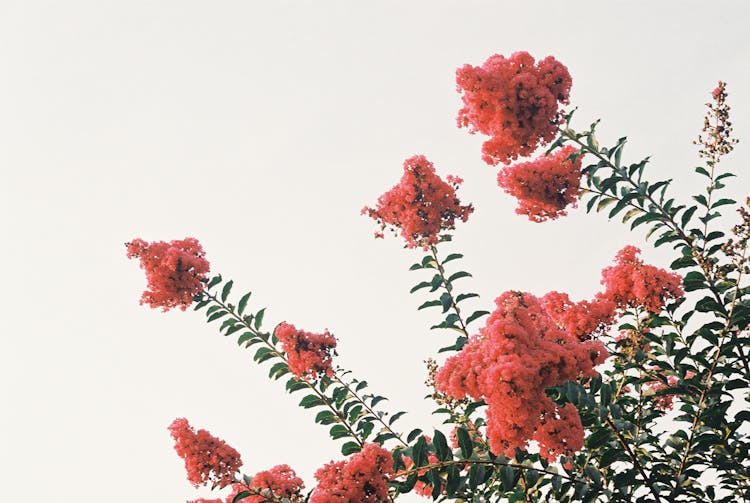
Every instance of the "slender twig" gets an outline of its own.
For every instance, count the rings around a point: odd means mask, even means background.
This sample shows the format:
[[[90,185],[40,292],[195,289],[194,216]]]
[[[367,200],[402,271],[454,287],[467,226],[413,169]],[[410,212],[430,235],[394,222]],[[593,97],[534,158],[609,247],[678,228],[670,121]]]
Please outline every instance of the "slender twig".
[[[717,365],[720,359],[721,353],[730,331],[731,325],[731,320],[735,307],[737,303],[739,287],[742,276],[742,269],[738,273],[737,284],[735,287],[735,294],[727,316],[725,325],[721,332],[721,337],[719,344],[714,353],[711,366],[705,379],[705,386],[701,391],[692,422],[688,439],[677,471],[675,477],[675,485],[669,497],[673,499],[679,494],[681,487],[679,480],[690,456],[690,451],[695,437],[698,424],[703,411],[705,399],[708,392],[711,387],[711,381]],[[743,258],[744,258],[746,250],[743,250]]]
[[[233,318],[245,326],[249,331],[266,345],[272,351],[274,355],[282,360],[288,365],[288,360],[280,350],[266,338],[262,337],[260,332],[253,327],[239,315],[235,311],[213,294],[205,290],[203,292],[207,297],[229,313]],[[364,446],[364,442],[354,430],[352,426],[347,421],[344,414],[339,411],[331,402],[326,395],[317,389],[314,384],[304,379],[298,379],[298,381],[304,383],[321,401],[325,405],[331,410],[348,432],[348,436],[354,439],[360,447]]]
[[[397,478],[407,477],[412,474],[426,471],[437,468],[445,468],[458,465],[463,468],[468,465],[487,465],[499,467],[506,466],[521,470],[531,470],[563,478],[572,482],[580,484],[586,484],[586,481],[565,474],[542,468],[538,468],[510,462],[504,462],[496,460],[468,459],[462,459],[458,460],[440,461],[421,466],[403,470],[398,472],[394,477]]]
[[[382,417],[378,414],[367,404],[363,398],[359,396],[355,390],[347,383],[340,378],[335,371],[332,378],[345,388],[351,396],[364,407],[366,411],[376,419],[383,427],[387,432],[393,435],[395,439],[399,441],[404,447],[408,447],[408,445],[402,438],[401,434],[396,432],[384,421]]]
[[[430,250],[437,267],[438,272],[442,280],[441,285],[450,297],[451,303],[450,307],[455,313],[458,319],[458,322],[460,326],[459,330],[468,338],[469,335],[461,314],[460,310],[452,293],[452,287],[446,276],[443,266],[438,257],[437,249],[435,245],[431,245]]]
[[[661,501],[659,494],[650,478],[644,469],[638,458],[632,450],[610,417],[606,417],[606,423],[615,434],[620,444],[630,458],[635,468],[636,468],[651,492],[657,502]]]

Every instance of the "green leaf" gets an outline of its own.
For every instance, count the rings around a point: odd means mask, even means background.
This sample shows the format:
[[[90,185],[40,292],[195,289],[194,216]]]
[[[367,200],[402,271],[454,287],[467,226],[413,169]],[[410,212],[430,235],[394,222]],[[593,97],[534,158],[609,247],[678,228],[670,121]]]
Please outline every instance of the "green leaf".
[[[462,294],[459,294],[456,298],[455,302],[458,303],[466,299],[475,297],[479,297],[479,294],[473,293],[466,293]]]
[[[475,490],[484,480],[486,469],[484,465],[472,465],[469,471],[469,484],[471,489]]]
[[[284,361],[278,362],[273,365],[269,371],[269,378],[278,379],[289,372],[288,366]]]
[[[500,468],[501,481],[504,491],[508,492],[513,490],[515,486],[516,478],[516,473],[512,466],[505,465]]]
[[[343,455],[347,456],[361,451],[361,447],[358,443],[353,441],[349,441],[342,445],[341,451]]]
[[[221,298],[222,302],[226,302],[227,299],[233,285],[233,280],[229,280],[224,286],[221,293]]]
[[[450,276],[448,279],[448,282],[451,283],[456,280],[465,277],[469,277],[473,276],[469,273],[464,271],[458,271]]]
[[[318,406],[325,405],[322,399],[316,395],[311,394],[307,395],[300,401],[299,406],[306,408],[310,408]]]
[[[690,220],[693,215],[697,209],[697,206],[692,206],[683,212],[681,219],[682,227],[686,227]]]
[[[362,381],[358,382],[355,388],[355,391],[359,391],[367,387],[368,385],[367,381]]]
[[[304,389],[309,389],[308,384],[304,381],[295,377],[292,377],[287,381],[286,386],[287,392],[292,393]]]
[[[371,398],[370,405],[371,407],[375,407],[379,402],[387,400],[387,398],[382,396],[372,396]]]
[[[241,334],[238,340],[237,344],[241,346],[244,342],[250,341],[256,336],[250,332],[246,332],[242,334]]]
[[[388,422],[389,426],[391,426],[401,417],[407,413],[403,411],[399,411],[391,416]]]
[[[415,467],[420,467],[426,465],[428,462],[428,455],[427,444],[424,436],[420,436],[416,443],[412,449],[412,458],[414,462]]]
[[[453,458],[452,453],[450,448],[447,443],[446,437],[442,432],[436,429],[433,436],[432,442],[435,448],[437,457],[441,461],[445,461]]]
[[[736,204],[736,201],[732,199],[726,198],[724,198],[717,201],[711,205],[711,209],[717,208],[717,207],[730,204]]]
[[[201,309],[210,303],[210,299],[208,300],[203,300],[197,303],[196,304],[193,309],[195,311],[197,311]]]
[[[606,444],[611,437],[611,433],[609,429],[605,428],[601,428],[590,435],[585,439],[586,444],[589,449],[597,449],[602,446]]]
[[[251,295],[251,292],[247,293],[241,297],[240,302],[239,300],[237,311],[240,316],[242,315],[246,307]]]
[[[711,176],[709,172],[704,168],[700,166],[699,166],[695,168],[695,172],[705,176],[705,177],[710,178],[711,178]]]
[[[211,322],[216,320],[228,314],[228,312],[224,310],[221,310],[214,313],[210,316],[208,317],[207,322]]]
[[[273,349],[263,346],[258,349],[253,357],[256,362],[261,363],[270,359],[278,355],[276,353]]]
[[[700,272],[696,271],[690,271],[684,276],[683,281],[685,287],[685,291],[688,292],[704,288],[706,285],[706,279],[704,275]]]
[[[443,264],[453,260],[463,258],[463,255],[459,253],[451,253],[443,260]]]
[[[490,314],[489,311],[481,310],[477,311],[476,311],[469,316],[466,321],[467,326],[469,324],[480,317]]]
[[[439,274],[435,274],[432,279],[430,283],[431,287],[430,291],[433,292],[437,290],[442,284],[443,280],[441,275]]]
[[[254,328],[258,331],[261,327],[265,311],[265,308],[262,308],[256,313],[254,321]]]
[[[221,274],[214,276],[209,282],[207,286],[207,290],[209,290],[218,284],[221,283],[222,279]]]
[[[336,424],[329,429],[329,434],[332,439],[337,439],[346,437],[350,435],[349,430],[344,426],[340,424]]]
[[[433,301],[429,301],[425,302],[418,307],[418,311],[419,310],[429,307],[440,306],[442,305],[440,300],[431,300]]]
[[[333,423],[337,423],[339,420],[333,412],[329,410],[323,410],[317,413],[315,418],[315,422],[323,425],[327,425]]]
[[[413,293],[423,288],[430,287],[431,285],[429,282],[423,281],[410,289],[410,293]]]
[[[693,196],[692,197],[692,198],[703,206],[707,208],[708,204],[705,197],[701,194]]]
[[[440,299],[440,303],[442,307],[442,311],[443,313],[447,312],[450,308],[453,302],[452,296],[449,292],[445,292],[441,295]]]
[[[232,500],[232,503],[236,503],[252,495],[251,494],[250,492],[246,490],[243,491],[240,491],[237,495],[236,494]]]
[[[464,427],[458,427],[456,430],[456,435],[459,447],[461,450],[462,457],[465,459],[470,459],[473,449],[472,441],[468,432]]]
[[[413,430],[407,435],[407,442],[411,443],[414,439],[422,433],[421,429],[418,428]]]

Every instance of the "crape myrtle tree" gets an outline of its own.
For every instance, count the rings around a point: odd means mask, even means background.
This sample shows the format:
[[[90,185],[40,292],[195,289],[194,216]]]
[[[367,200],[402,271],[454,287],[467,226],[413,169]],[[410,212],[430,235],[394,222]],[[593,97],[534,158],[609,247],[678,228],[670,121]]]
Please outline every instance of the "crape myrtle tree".
[[[250,293],[234,294],[233,281],[209,274],[209,264],[197,239],[149,242],[137,238],[127,244],[127,257],[139,259],[149,281],[140,303],[165,310],[195,306],[226,336],[233,336],[274,379],[285,379],[286,390],[299,396],[299,406],[317,411],[315,418],[341,446],[342,457],[318,468],[314,483],[307,485],[285,464],[252,475],[242,474],[240,454],[220,439],[180,418],[168,426],[191,483],[224,490],[222,496],[196,503],[272,502],[349,503],[392,501],[412,491],[432,500],[469,502],[562,501],[723,502],[750,501],[749,471],[750,301],[748,242],[750,235],[750,199],[743,205],[720,195],[733,176],[720,162],[734,147],[725,83],[713,89],[701,133],[696,140],[701,161],[694,173],[705,181],[705,190],[682,202],[670,196],[670,180],[653,180],[647,175],[648,160],[625,161],[626,137],[605,148],[596,140],[596,122],[582,131],[573,128],[573,111],[565,111],[572,81],[567,68],[551,56],[538,61],[524,51],[507,56],[493,55],[482,66],[465,65],[456,72],[463,105],[458,114],[458,126],[486,136],[481,156],[488,165],[499,166],[498,185],[518,200],[517,212],[538,223],[564,216],[567,208],[581,203],[588,212],[605,212],[631,228],[644,227],[653,247],[671,246],[674,256],[668,270],[644,262],[636,245],[623,248],[602,272],[600,293],[580,302],[554,290],[540,297],[524,291],[502,291],[484,311],[463,310],[464,300],[478,296],[462,289],[470,274],[458,267],[462,254],[440,252],[456,224],[469,218],[474,208],[456,196],[462,180],[452,175],[441,179],[430,160],[419,154],[404,161],[402,180],[362,213],[378,222],[377,238],[391,230],[420,256],[410,269],[420,276],[412,292],[422,297],[420,308],[436,312],[435,328],[453,333],[440,361],[428,360],[428,386],[444,427],[428,431],[400,431],[399,419],[404,413],[383,410],[384,398],[335,362],[337,339],[331,334],[310,332],[285,321],[269,328],[262,309],[253,308]],[[740,223],[730,229],[719,229],[717,219],[725,211],[740,212]]]

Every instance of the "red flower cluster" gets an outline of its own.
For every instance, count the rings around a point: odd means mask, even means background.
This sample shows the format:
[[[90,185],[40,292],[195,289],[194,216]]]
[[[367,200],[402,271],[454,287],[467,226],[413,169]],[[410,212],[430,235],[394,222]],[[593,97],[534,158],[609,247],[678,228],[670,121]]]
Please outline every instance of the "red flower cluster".
[[[318,470],[315,474],[318,484],[311,496],[310,503],[378,503],[388,501],[388,488],[387,483],[393,475],[393,460],[390,452],[384,449],[380,445],[371,443],[365,445],[359,453],[354,454],[344,461],[330,462]]]
[[[543,296],[540,300],[548,315],[556,322],[559,327],[565,330],[570,337],[583,341],[605,332],[612,322],[614,317],[616,307],[614,303],[606,299],[598,297],[591,301],[582,301],[575,303],[569,298],[568,294],[552,291]]]
[[[179,456],[184,459],[189,481],[196,487],[210,483],[215,486],[223,487],[233,482],[234,475],[243,464],[237,451],[222,440],[211,435],[208,431],[201,429],[196,432],[184,418],[178,418],[168,427],[175,442],[175,449]]]
[[[337,342],[334,336],[327,331],[321,334],[317,334],[296,329],[294,325],[283,322],[276,328],[275,333],[287,355],[288,364],[290,372],[300,379],[315,379],[320,375],[326,375],[331,376],[333,373],[331,361],[335,351]]]
[[[660,312],[667,300],[680,299],[684,294],[682,287],[682,280],[679,275],[644,263],[638,256],[641,249],[628,245],[616,254],[616,265],[608,267],[603,270],[601,283],[605,286],[605,292],[601,295],[606,299],[614,302],[619,309],[626,309],[630,307],[642,306],[648,311],[654,313]]]
[[[515,213],[527,215],[530,220],[540,222],[566,215],[566,207],[571,204],[575,207],[580,194],[581,158],[577,157],[575,161],[570,161],[569,156],[577,151],[573,146],[567,146],[548,156],[543,156],[531,161],[518,163],[501,170],[498,174],[497,181],[499,186],[509,194],[517,198],[519,203]]]
[[[404,161],[404,173],[399,184],[379,197],[376,209],[366,207],[361,211],[379,222],[382,231],[389,227],[394,231],[398,228],[410,248],[417,246],[427,247],[438,242],[438,234],[443,231],[454,229],[456,220],[466,221],[473,210],[472,205],[462,206],[455,192],[462,181],[459,177],[447,176],[447,183],[436,174],[433,164],[423,156],[414,156]],[[382,232],[378,232],[375,237],[382,237]]]
[[[175,307],[179,307],[184,311],[192,302],[194,296],[203,290],[202,282],[210,268],[202,247],[195,238],[186,238],[182,240],[175,240],[168,242],[160,241],[148,243],[141,239],[135,239],[126,245],[128,258],[140,258],[140,268],[145,270],[147,278],[148,288],[142,295],[140,304],[148,303],[152,308],[161,307],[164,312]]]
[[[520,156],[529,156],[538,146],[553,140],[556,131],[558,103],[567,104],[572,80],[566,67],[550,56],[535,64],[534,58],[526,52],[516,52],[506,59],[503,55],[493,55],[480,67],[465,65],[456,71],[457,90],[462,93],[463,106],[458,115],[458,127],[469,127],[471,133],[479,132],[490,137],[483,145],[483,160],[489,164],[506,163]]]
[[[271,491],[274,496],[278,498],[291,498],[299,495],[304,487],[304,483],[288,465],[282,464],[274,467],[269,470],[258,472],[253,478],[250,484],[252,488],[262,490],[267,489]],[[261,503],[266,500],[261,496],[253,496],[247,499],[248,503]]]
[[[491,451],[512,456],[516,447],[524,448],[531,439],[539,443],[542,454],[551,458],[561,453],[568,453],[581,448],[583,440],[583,432],[578,415],[570,412],[574,409],[560,407],[547,397],[544,390],[584,375],[595,375],[594,366],[604,361],[608,353],[601,342],[589,340],[581,341],[575,336],[561,329],[538,298],[528,293],[518,292],[506,292],[496,299],[497,308],[489,317],[486,324],[477,335],[472,336],[461,352],[448,359],[435,377],[438,390],[459,399],[469,396],[476,400],[483,400],[488,404],[486,433]]]

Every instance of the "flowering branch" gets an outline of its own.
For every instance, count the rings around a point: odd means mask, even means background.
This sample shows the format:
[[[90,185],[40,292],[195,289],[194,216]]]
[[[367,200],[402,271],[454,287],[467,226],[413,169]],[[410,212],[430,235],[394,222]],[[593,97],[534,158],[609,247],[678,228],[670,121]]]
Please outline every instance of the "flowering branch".
[[[203,290],[203,295],[222,309],[230,314],[235,321],[240,324],[268,348],[273,356],[280,359],[288,366],[289,362],[288,358],[269,340],[268,334],[263,334],[254,326],[243,317],[237,313],[231,304],[227,304],[221,299],[207,290]],[[312,383],[305,379],[298,379],[297,381],[315,394],[322,404],[323,404],[337,417],[337,422],[345,428],[349,437],[353,439],[361,448],[364,444],[364,441],[354,430],[347,420],[346,414],[342,413],[334,406],[334,402],[321,391]]]

